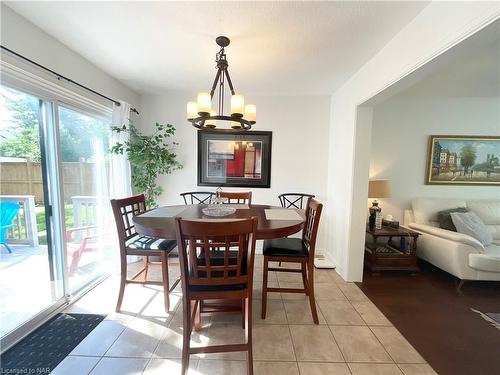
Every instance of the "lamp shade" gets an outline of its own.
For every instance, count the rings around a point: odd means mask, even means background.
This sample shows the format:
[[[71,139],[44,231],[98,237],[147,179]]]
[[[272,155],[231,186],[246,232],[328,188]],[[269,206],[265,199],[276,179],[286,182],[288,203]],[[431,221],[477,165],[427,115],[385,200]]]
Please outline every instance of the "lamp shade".
[[[390,182],[389,180],[369,180],[368,198],[387,198],[391,197],[391,193]]]

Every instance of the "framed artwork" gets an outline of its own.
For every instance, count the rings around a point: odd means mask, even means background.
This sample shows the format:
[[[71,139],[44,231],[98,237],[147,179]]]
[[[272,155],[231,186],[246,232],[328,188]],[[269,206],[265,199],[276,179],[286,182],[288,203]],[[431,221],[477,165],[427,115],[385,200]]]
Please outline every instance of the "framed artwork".
[[[427,169],[426,184],[457,185],[500,185],[500,136],[453,136],[431,135],[430,137],[427,161]]]
[[[250,187],[270,188],[271,172],[272,131],[243,131],[239,132],[231,131],[204,131],[198,131],[198,186]]]

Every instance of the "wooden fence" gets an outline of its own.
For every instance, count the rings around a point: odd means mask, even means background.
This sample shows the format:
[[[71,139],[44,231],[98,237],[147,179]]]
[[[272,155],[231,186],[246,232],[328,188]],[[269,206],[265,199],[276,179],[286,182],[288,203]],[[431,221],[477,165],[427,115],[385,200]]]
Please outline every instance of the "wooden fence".
[[[43,203],[43,187],[41,166],[39,162],[28,161],[0,162],[0,195],[33,195],[37,204]],[[73,196],[91,196],[96,194],[95,188],[96,184],[96,163],[90,162],[62,162],[62,176],[64,196],[65,201],[69,202]],[[106,175],[109,180],[109,166],[106,162]]]

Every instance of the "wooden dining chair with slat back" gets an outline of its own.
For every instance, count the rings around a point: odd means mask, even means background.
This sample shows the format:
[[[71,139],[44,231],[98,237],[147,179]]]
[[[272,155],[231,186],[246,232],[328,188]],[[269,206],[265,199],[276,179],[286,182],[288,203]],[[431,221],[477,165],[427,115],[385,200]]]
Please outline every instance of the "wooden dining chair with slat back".
[[[201,192],[185,192],[180,194],[182,197],[186,205],[191,204],[210,204],[215,196],[216,196],[216,192],[203,192],[199,191]]]
[[[303,209],[305,204],[307,203],[309,198],[315,198],[315,195],[304,193],[283,193],[278,196],[280,203],[283,208],[292,208]]]
[[[309,298],[310,306],[314,323],[319,324],[314,294],[314,259],[317,234],[323,205],[312,198],[309,197],[306,208],[306,217],[303,228],[302,238],[284,238],[265,240],[263,246],[264,263],[263,268],[262,310],[261,313],[262,319],[265,319],[267,306],[267,293],[271,292],[292,293],[305,293]],[[304,288],[268,288],[268,271],[287,272],[294,272],[301,273]],[[268,267],[271,261],[278,262],[299,263],[302,267],[298,269],[275,267]]]
[[[158,239],[141,235],[136,232],[132,219],[135,216],[146,211],[145,200],[145,196],[142,194],[120,199],[112,199],[111,203],[116,225],[120,250],[120,260],[121,268],[120,287],[118,299],[116,307],[116,311],[120,311],[124,295],[125,287],[129,283],[143,284],[162,285],[164,290],[164,301],[165,311],[168,312],[170,307],[169,300],[169,292],[174,289],[179,281],[179,278],[169,289],[168,255],[176,246],[176,240]],[[149,256],[157,256],[161,258],[162,281],[148,281]],[[144,267],[136,273],[129,280],[127,277],[127,255],[143,256],[144,260]],[[143,280],[136,280],[143,273]]]
[[[192,221],[176,218],[176,229],[181,271],[181,279],[183,294],[183,323],[182,374],[186,374],[189,364],[190,354],[247,351],[247,371],[249,375],[253,374],[252,337],[252,294],[253,270],[257,224],[257,218],[250,219],[236,220],[230,222],[204,221]],[[190,339],[198,311],[203,315],[205,303],[215,300],[231,302],[236,300],[234,313],[240,314],[242,304],[244,308],[245,343],[238,343],[191,348]],[[222,311],[214,311],[206,310],[208,316],[220,313]]]
[[[245,204],[250,205],[252,200],[252,193],[251,191],[245,192],[228,192],[220,191],[217,193],[219,198],[227,198],[228,202],[226,203],[235,204]]]

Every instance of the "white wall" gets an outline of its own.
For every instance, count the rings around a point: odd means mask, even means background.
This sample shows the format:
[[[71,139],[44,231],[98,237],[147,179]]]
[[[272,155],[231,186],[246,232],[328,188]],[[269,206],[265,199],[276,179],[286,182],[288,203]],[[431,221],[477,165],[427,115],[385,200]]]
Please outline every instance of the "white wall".
[[[119,81],[113,78],[99,69],[87,60],[58,41],[2,3],[1,8],[1,44],[6,47],[77,82],[89,87],[98,92],[117,100],[123,100],[130,103],[139,110],[139,95]],[[95,97],[87,92],[85,96]],[[56,20],[53,22],[64,22],[64,20]],[[78,90],[73,84],[72,88]]]
[[[425,180],[429,135],[500,135],[500,98],[441,98],[423,99],[418,98],[404,100],[392,99],[374,107],[370,169],[370,178],[386,178],[390,180],[392,189],[392,198],[380,200],[385,215],[390,214],[402,222],[404,209],[411,207],[411,199],[418,197],[477,198],[500,198],[500,188],[496,186],[473,186],[425,185]]]
[[[307,192],[315,194],[322,203],[326,200],[329,119],[329,97],[323,96],[305,97],[251,97],[252,101],[257,105],[257,123],[253,130],[273,131],[272,147],[271,188],[252,188],[252,201],[255,203],[279,205],[278,194],[285,192]],[[177,130],[175,140],[180,143],[178,150],[179,161],[184,165],[184,169],[159,179],[165,191],[160,198],[159,204],[181,204],[183,199],[178,194],[186,191],[207,190],[212,191],[216,188],[197,186],[197,130],[186,120],[185,109],[187,101],[192,100],[194,93],[173,92],[160,96],[147,95],[141,98],[142,113],[140,117],[140,128],[147,132],[151,132],[156,121],[174,124]],[[325,248],[325,230],[322,224],[317,246],[319,251]],[[228,191],[249,190],[244,188],[223,188]]]
[[[364,113],[357,113],[359,105],[401,79],[495,19],[500,16],[500,2],[432,2],[338,90],[332,95],[331,106],[328,199],[327,215],[328,225],[328,255],[337,265],[337,269],[345,279],[353,281],[362,281],[365,221],[370,151],[369,143],[371,127],[371,118]]]

